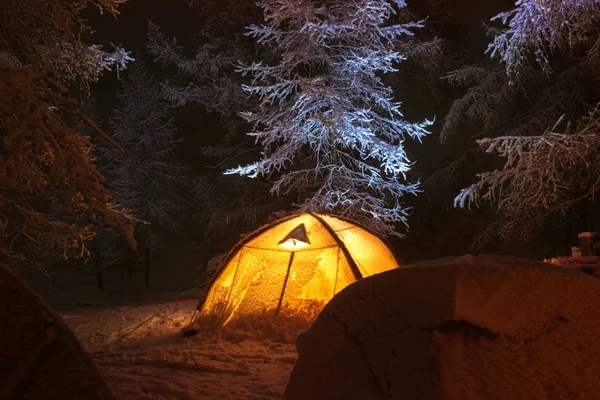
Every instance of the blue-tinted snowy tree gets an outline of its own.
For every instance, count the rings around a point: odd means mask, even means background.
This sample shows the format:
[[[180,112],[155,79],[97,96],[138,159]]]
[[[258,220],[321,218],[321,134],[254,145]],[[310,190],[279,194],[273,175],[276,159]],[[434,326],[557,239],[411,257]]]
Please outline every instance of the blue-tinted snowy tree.
[[[516,2],[516,8],[499,14],[491,19],[509,26],[505,28],[488,27],[488,34],[494,36],[486,51],[494,60],[469,64],[447,74],[445,78],[452,85],[468,89],[463,97],[454,102],[445,120],[441,135],[442,141],[447,141],[462,128],[461,123],[466,120],[480,127],[480,137],[506,132],[512,135],[529,135],[542,133],[563,114],[580,117],[589,111],[589,91],[593,92],[600,75],[596,70],[600,48],[597,23],[598,2],[593,0],[553,0],[541,2],[536,0],[521,0]],[[515,107],[521,112],[512,116],[509,110]],[[501,61],[503,67],[494,61]],[[556,64],[553,71],[551,62]]]
[[[109,125],[114,137],[124,148],[124,152],[120,153],[106,147],[99,149],[101,157],[109,161],[101,167],[109,179],[109,187],[114,196],[114,201],[128,209],[134,217],[150,223],[140,226],[136,233],[136,237],[143,251],[147,269],[146,286],[149,281],[149,259],[162,245],[161,232],[176,233],[180,226],[178,215],[185,207],[185,201],[178,193],[179,188],[187,183],[187,178],[182,167],[174,163],[171,159],[174,151],[182,141],[175,136],[176,129],[170,116],[170,106],[162,97],[161,87],[145,70],[143,62],[135,61],[132,66],[118,95],[119,106],[110,118]]]
[[[599,101],[600,77],[600,2],[593,0],[518,0],[515,9],[495,16],[508,26],[505,30],[493,30],[494,38],[488,49],[490,55],[499,57],[506,67],[507,82],[523,88],[531,78],[533,66],[539,67],[547,82],[543,90],[532,94],[539,98],[537,110],[511,129],[496,137],[487,138],[477,141],[482,149],[506,159],[503,169],[479,174],[478,182],[463,190],[455,199],[455,204],[462,207],[480,202],[496,204],[501,219],[489,233],[495,235],[499,233],[506,239],[516,236],[526,237],[535,234],[531,227],[540,226],[551,213],[565,213],[578,204],[595,201],[599,188],[600,160],[597,155],[600,148],[598,108],[593,106]],[[567,124],[561,113],[569,118],[582,118],[578,124]],[[551,119],[560,121],[548,129]]]
[[[493,57],[498,56],[505,65],[508,75],[517,74],[529,61],[534,61],[547,73],[552,72],[551,63],[552,53],[559,52],[574,54],[583,50],[588,60],[598,57],[600,49],[600,31],[598,17],[600,13],[600,3],[596,0],[517,0],[514,9],[499,14],[491,20],[501,20],[506,29],[490,31],[494,36],[493,40],[489,45],[487,52]]]
[[[418,183],[404,183],[410,164],[403,143],[406,138],[422,139],[431,122],[409,123],[403,119],[399,103],[393,99],[391,89],[384,85],[379,74],[396,71],[395,64],[404,58],[396,49],[397,41],[413,34],[411,29],[423,26],[419,21],[385,25],[390,17],[405,7],[404,1],[357,0],[322,2],[307,0],[262,0],[257,3],[264,11],[265,24],[249,26],[248,34],[273,51],[279,62],[269,66],[259,62],[240,67],[240,72],[251,77],[251,83],[242,87],[250,94],[258,97],[260,109],[256,112],[244,112],[243,116],[256,129],[250,133],[264,149],[262,159],[252,164],[231,169],[227,173],[257,177],[262,175],[275,179],[271,191],[275,194],[297,194],[300,209],[330,212],[353,217],[380,234],[398,234],[393,224],[406,223],[407,211],[399,201],[404,195],[418,193]]]

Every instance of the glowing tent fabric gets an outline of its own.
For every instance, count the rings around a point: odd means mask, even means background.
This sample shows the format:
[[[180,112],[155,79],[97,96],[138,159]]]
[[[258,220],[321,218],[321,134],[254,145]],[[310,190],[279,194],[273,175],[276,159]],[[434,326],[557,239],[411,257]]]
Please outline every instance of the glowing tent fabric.
[[[205,296],[200,302],[198,308],[201,316],[216,316],[224,326],[235,316],[269,313],[273,315],[291,315],[313,318],[334,295],[358,279],[399,267],[390,249],[378,237],[358,226],[340,218],[312,213],[306,213],[282,219],[262,228],[249,235],[236,245],[223,261],[223,265]]]

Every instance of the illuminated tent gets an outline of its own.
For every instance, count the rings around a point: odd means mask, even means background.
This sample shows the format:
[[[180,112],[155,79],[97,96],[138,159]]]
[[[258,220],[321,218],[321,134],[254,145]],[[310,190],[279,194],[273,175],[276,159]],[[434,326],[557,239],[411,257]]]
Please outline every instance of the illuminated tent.
[[[236,316],[262,314],[294,316],[313,318],[334,295],[350,284],[364,277],[396,268],[398,264],[390,250],[378,237],[353,223],[340,218],[312,213],[306,213],[285,218],[263,227],[247,236],[234,247],[222,262],[222,266],[198,307],[200,316],[216,316],[223,326]]]

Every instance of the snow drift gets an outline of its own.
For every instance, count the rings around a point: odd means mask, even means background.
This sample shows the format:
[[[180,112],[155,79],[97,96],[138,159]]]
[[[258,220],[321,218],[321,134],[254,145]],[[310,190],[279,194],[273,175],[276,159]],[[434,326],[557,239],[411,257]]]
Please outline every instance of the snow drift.
[[[285,392],[284,400],[309,399],[451,399],[455,400],[499,398],[522,399],[597,399],[600,392],[600,347],[598,343],[600,332],[600,280],[540,262],[507,257],[485,256],[467,256],[420,263],[367,278],[347,287],[327,305],[311,328],[299,336],[297,342],[298,358]]]

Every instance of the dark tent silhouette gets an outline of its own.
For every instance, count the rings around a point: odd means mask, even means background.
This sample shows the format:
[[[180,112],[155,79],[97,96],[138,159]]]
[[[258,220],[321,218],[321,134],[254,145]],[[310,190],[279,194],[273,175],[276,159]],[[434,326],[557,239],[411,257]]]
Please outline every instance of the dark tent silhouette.
[[[284,395],[285,400],[330,400],[363,399],[375,400],[556,399],[600,399],[600,280],[587,275],[540,262],[509,257],[466,256],[425,262],[407,266],[360,280],[346,288],[329,302],[308,331],[297,338],[298,357]]]
[[[29,287],[19,279],[5,266],[0,264],[0,399],[15,400],[37,399],[77,400],[115,399],[89,357],[74,335],[58,315]]]

